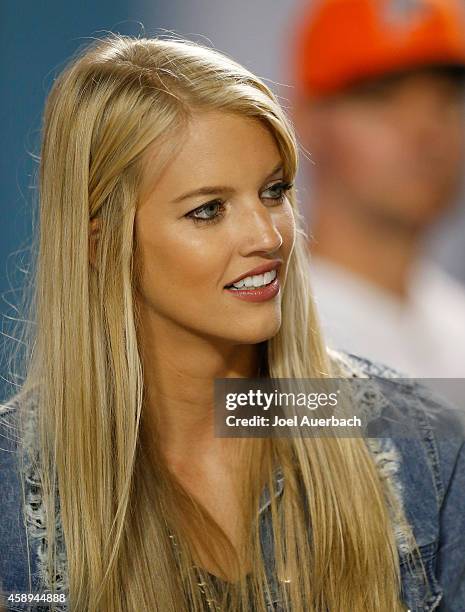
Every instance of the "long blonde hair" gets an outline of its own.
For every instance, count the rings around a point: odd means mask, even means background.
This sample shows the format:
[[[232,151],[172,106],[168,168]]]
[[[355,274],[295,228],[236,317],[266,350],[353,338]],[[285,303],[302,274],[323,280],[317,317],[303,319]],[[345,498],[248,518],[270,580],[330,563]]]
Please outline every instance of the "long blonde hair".
[[[271,90],[248,70],[216,51],[193,42],[171,38],[134,38],[111,34],[90,44],[56,79],[46,104],[40,165],[40,228],[34,296],[31,302],[35,325],[30,337],[23,393],[37,398],[41,478],[47,516],[47,574],[52,588],[55,580],[57,491],[67,558],[71,612],[175,612],[203,610],[203,595],[191,567],[201,528],[203,541],[220,567],[233,567],[240,580],[225,584],[221,609],[265,611],[265,593],[268,588],[256,521],[251,520],[248,547],[252,569],[249,585],[242,576],[243,559],[207,511],[177,483],[158,454],[154,439],[149,445],[144,423],[144,379],[137,338],[138,316],[134,298],[137,267],[133,232],[144,153],[152,143],[160,143],[160,160],[168,159],[176,135],[187,124],[192,110],[214,109],[259,119],[276,138],[288,177],[296,176],[299,151],[291,125]],[[397,549],[389,514],[387,494],[364,440],[355,438],[295,438],[255,440],[250,446],[248,490],[244,515],[253,519],[263,482],[274,492],[274,467],[282,466],[286,484],[279,509],[273,494],[271,506],[276,568],[281,599],[295,612],[402,610]],[[278,334],[262,345],[267,375],[278,378],[330,377],[339,374],[322,338],[308,279],[306,238],[294,191],[288,194],[295,214],[297,234],[282,303],[282,324]],[[89,265],[89,220],[99,216],[102,222],[95,269]],[[205,593],[215,592],[208,573],[204,573]]]

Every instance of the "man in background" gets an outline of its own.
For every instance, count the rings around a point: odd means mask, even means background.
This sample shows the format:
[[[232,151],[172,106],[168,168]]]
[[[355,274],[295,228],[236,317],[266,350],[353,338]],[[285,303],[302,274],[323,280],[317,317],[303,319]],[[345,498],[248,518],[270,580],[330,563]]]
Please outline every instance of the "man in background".
[[[463,6],[450,0],[317,0],[298,18],[293,59],[296,97],[292,106],[299,140],[313,161],[310,190],[310,224],[311,280],[328,344],[381,361],[415,378],[465,377],[465,292],[460,284],[424,256],[424,239],[431,227],[448,212],[461,188],[465,149],[464,78],[465,70],[465,15]]]

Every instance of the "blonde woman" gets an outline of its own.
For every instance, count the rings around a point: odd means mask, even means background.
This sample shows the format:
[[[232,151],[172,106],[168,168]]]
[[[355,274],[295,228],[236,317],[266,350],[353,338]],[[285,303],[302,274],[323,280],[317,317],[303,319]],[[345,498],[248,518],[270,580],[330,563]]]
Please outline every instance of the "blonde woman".
[[[49,594],[30,608],[94,612],[185,612],[205,610],[249,611],[338,612],[465,609],[465,534],[463,437],[434,437],[433,417],[459,428],[455,414],[418,387],[390,378],[396,373],[361,358],[326,350],[306,277],[305,236],[293,186],[297,168],[297,148],[291,125],[268,87],[249,71],[216,51],[187,41],[162,38],[141,39],[112,35],[87,47],[56,79],[46,105],[40,166],[40,235],[30,319],[36,324],[24,340],[30,348],[22,390],[2,409],[2,469],[1,576],[8,610],[25,609],[19,593]],[[347,438],[219,438],[213,431],[213,383],[216,378],[325,378],[333,376],[365,378],[373,384],[363,400],[370,410],[383,397],[386,407],[418,419],[418,440]]]

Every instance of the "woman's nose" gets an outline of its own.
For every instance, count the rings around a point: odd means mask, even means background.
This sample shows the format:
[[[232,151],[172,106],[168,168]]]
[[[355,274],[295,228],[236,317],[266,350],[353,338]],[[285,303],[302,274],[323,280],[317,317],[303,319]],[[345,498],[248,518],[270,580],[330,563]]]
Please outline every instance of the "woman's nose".
[[[282,236],[278,228],[273,220],[273,216],[265,205],[260,201],[258,205],[249,207],[242,226],[241,233],[241,255],[246,256],[256,251],[269,253],[279,250],[283,242]]]

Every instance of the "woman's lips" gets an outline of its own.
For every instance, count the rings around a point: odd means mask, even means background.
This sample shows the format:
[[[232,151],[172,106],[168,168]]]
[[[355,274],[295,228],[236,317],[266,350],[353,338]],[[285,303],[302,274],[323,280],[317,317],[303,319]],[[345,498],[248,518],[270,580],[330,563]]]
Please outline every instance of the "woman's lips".
[[[236,289],[224,288],[228,293],[239,299],[250,302],[260,302],[269,300],[275,297],[279,293],[280,287],[278,276],[267,285],[256,288],[249,288],[245,287],[242,289]]]
[[[228,287],[233,284],[249,276],[260,275],[273,270],[277,271],[282,264],[282,260],[274,260],[263,264],[262,264],[242,274],[237,278],[226,285]]]

